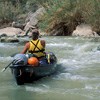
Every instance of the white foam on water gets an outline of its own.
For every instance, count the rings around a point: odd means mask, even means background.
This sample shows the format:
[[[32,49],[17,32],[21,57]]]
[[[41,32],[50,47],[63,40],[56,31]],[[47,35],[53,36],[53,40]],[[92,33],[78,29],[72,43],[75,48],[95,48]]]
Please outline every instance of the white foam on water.
[[[72,80],[90,80],[88,79],[90,78],[79,75],[74,75],[69,78]]]
[[[87,86],[86,84],[85,89],[90,89],[88,90],[93,89],[94,89],[92,86],[88,85]]]
[[[73,69],[78,69],[79,68],[80,69],[80,68],[84,68],[84,66],[82,66],[83,65],[87,63],[85,61],[82,60],[81,62],[80,59],[78,60],[78,59],[74,59],[74,58],[73,59],[67,59],[67,58],[66,59],[61,58],[61,59],[58,60],[59,63],[61,63],[63,66],[65,66],[66,68],[69,68],[69,67]],[[86,60],[87,61],[87,60]],[[81,65],[81,66],[80,66]]]
[[[3,62],[4,62],[7,61],[5,62],[12,60],[13,58],[9,56],[7,57],[0,57],[0,61]]]
[[[58,48],[62,47],[60,48],[65,47],[67,46],[68,47],[73,47],[69,44],[67,43],[47,43],[49,44],[45,44],[49,47],[60,47]]]
[[[58,59],[58,62],[61,63],[66,66],[74,66],[78,68],[79,66],[79,68],[82,67],[80,68],[84,67],[85,69],[86,65],[97,63],[99,63],[100,61],[100,59],[98,59],[100,56],[100,51],[94,51],[96,52],[92,51],[84,52],[85,53],[81,52],[77,51],[77,52],[76,51],[72,53],[74,53],[78,53],[73,56],[70,56],[70,58],[67,58],[67,55],[66,58],[63,58],[63,55],[62,58]],[[80,65],[81,65],[81,66],[80,67]]]
[[[74,59],[69,59],[65,58],[67,59],[62,58],[60,60],[59,58],[59,63],[62,63],[64,65],[73,65],[78,63],[78,61]]]
[[[10,44],[6,43],[0,43],[0,48],[5,48],[3,49],[7,48],[11,47],[9,48],[14,48],[18,46],[14,45],[13,45],[9,43]]]
[[[26,91],[37,92],[41,94],[41,93],[45,93],[49,91],[48,89],[49,89],[47,86],[39,87],[34,86],[36,87],[26,86],[25,87]]]
[[[90,80],[88,79],[90,78],[79,75],[73,75],[70,73],[59,73],[61,74],[57,75],[55,79],[62,80],[66,80],[64,79],[69,80],[79,80],[81,81],[86,80]]]
[[[89,53],[99,51],[97,50],[98,44],[96,45],[97,44],[86,42],[88,43],[81,44],[77,43],[79,44],[74,45],[74,49],[73,52],[79,55],[81,55],[85,53]]]
[[[96,90],[98,91],[100,88],[100,83],[98,84],[87,84],[85,85],[85,89],[90,89],[93,90],[91,89]],[[99,90],[99,92],[100,92],[100,91]]]

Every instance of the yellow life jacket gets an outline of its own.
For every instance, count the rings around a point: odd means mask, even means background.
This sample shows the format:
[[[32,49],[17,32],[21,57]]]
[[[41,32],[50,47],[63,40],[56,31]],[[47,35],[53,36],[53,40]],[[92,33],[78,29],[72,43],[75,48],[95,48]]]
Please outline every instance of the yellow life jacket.
[[[32,40],[28,43],[30,43],[30,47],[28,51],[30,53],[35,55],[40,58],[40,57],[44,57],[45,55],[44,50],[45,52],[45,48],[41,45],[41,43],[39,39],[35,40]]]

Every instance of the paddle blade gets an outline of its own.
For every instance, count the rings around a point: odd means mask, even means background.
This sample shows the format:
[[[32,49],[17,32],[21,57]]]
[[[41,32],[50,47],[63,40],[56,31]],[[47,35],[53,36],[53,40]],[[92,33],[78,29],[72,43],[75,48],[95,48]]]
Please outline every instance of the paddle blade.
[[[0,71],[3,72],[7,69],[4,68]]]
[[[1,70],[1,72],[3,72],[16,60],[13,60],[13,61],[9,63],[6,67]]]

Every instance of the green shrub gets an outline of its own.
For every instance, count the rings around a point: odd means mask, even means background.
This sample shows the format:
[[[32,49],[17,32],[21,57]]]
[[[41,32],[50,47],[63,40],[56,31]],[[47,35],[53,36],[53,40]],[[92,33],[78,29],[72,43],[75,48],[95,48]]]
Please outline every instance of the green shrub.
[[[63,33],[65,34],[63,35],[71,35],[72,31],[76,28],[76,26],[82,23],[86,23],[92,25],[94,30],[96,31],[100,31],[100,1],[98,0],[47,0],[49,1],[45,0],[48,1],[43,4],[46,8],[47,12],[43,18],[42,19],[41,23],[39,24],[42,29],[47,31],[48,32],[49,32],[55,29],[58,30],[59,28],[63,29],[62,32]]]
[[[21,14],[22,14],[21,6],[19,5],[15,6],[11,4],[13,3],[9,2],[1,2],[0,5],[0,22],[1,24],[6,23],[8,23],[14,20],[16,20],[18,15]]]
[[[61,34],[66,35],[71,35],[72,31],[76,28],[76,26],[82,23],[86,23],[92,25],[94,31],[100,33],[100,0],[0,0],[0,20],[1,26],[3,23],[7,23],[17,20],[17,21],[19,20],[19,16],[24,15],[22,14],[26,14],[30,11],[34,11],[33,12],[38,8],[34,8],[37,7],[32,5],[40,5],[44,6],[47,12],[44,16],[40,19],[39,26],[42,30],[49,32],[55,30],[53,29],[57,30],[61,29]],[[25,20],[24,18],[23,20]]]

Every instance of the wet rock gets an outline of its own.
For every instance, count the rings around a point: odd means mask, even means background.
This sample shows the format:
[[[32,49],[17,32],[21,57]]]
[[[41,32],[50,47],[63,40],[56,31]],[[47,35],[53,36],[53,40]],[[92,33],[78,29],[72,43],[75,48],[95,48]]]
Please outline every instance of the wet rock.
[[[0,38],[3,37],[7,37],[7,34],[2,34],[1,33]]]
[[[5,27],[7,28],[0,29],[0,35],[5,34],[8,36],[14,36],[18,34],[21,34],[23,31],[19,28],[9,27]]]
[[[90,37],[98,37],[99,35],[95,32],[92,30],[91,26],[84,24],[80,24],[82,25],[79,25],[75,28],[77,29],[73,31],[72,36],[77,36]]]
[[[1,37],[0,40],[0,42],[5,42],[6,38],[7,37]]]
[[[12,27],[17,28],[21,28],[19,29],[23,30],[25,26],[25,24],[23,24],[16,22],[12,22]]]
[[[10,37],[9,37],[4,41],[9,42],[19,42],[18,38]]]
[[[0,40],[0,42],[5,42],[10,43],[8,42],[12,43],[19,42],[19,39],[15,37],[1,37]]]

